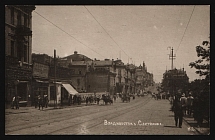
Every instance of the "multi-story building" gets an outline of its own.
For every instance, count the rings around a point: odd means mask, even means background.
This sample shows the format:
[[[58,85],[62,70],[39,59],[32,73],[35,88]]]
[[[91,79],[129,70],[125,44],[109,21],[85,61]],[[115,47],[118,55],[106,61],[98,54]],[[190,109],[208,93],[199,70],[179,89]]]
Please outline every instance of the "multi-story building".
[[[144,90],[143,89],[144,75],[143,68],[140,64],[140,66],[136,68],[135,75],[135,79],[136,77],[135,82],[135,93],[140,93]]]
[[[89,67],[89,70],[87,74],[87,81],[86,79],[87,87],[87,92],[94,92],[95,89],[98,92],[103,92],[105,91],[111,93],[109,94],[113,94],[115,90],[115,81],[116,73],[114,69],[114,61],[112,60],[106,59],[104,60],[97,60],[93,61],[91,65],[87,66]]]
[[[116,76],[115,81],[116,85],[116,89],[115,93],[122,93],[125,89],[125,80],[124,75],[125,77],[125,66],[123,62],[120,60],[118,59],[114,61],[114,67],[116,68],[114,68],[116,72]]]
[[[21,96],[20,100],[26,102],[30,105],[31,97],[31,93],[32,67],[32,61],[31,57],[32,49],[32,12],[36,7],[33,5],[6,5],[5,8],[5,89],[6,93],[5,95],[6,107],[9,107],[6,105],[10,105],[13,96],[18,95],[20,98]]]
[[[89,70],[88,71],[88,66],[91,65],[92,61],[72,61],[70,65],[69,63],[69,68],[70,68],[73,74],[72,74],[71,78],[72,84],[76,89],[79,92],[87,92],[87,82],[86,84],[87,73]]]
[[[133,94],[135,91],[135,72],[136,66],[132,64],[127,64],[125,69],[126,71],[125,78],[124,76],[125,80],[125,89],[123,93],[128,94]]]
[[[176,69],[175,67],[175,69],[166,71],[163,75],[162,85],[163,89],[163,91],[168,92],[173,95],[173,94],[177,92],[178,89],[182,90],[182,92],[186,92],[183,90],[185,90],[188,83],[189,83],[189,79],[186,73],[186,70],[185,72],[183,67],[183,69]]]

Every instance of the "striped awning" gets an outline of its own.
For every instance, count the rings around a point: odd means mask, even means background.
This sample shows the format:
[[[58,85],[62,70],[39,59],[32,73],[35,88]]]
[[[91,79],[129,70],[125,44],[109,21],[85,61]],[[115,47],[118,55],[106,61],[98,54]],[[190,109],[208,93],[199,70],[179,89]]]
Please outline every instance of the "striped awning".
[[[79,93],[69,84],[62,84],[65,89],[69,92],[69,94],[75,95]]]

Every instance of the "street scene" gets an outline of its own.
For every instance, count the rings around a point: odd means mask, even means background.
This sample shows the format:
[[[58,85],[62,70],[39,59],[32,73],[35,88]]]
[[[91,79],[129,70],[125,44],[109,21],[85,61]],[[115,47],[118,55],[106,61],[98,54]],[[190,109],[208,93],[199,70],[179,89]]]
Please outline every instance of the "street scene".
[[[5,5],[5,135],[210,135],[210,5],[204,5],[100,5]]]
[[[103,134],[136,135],[175,135],[199,135],[198,128],[192,127],[185,120],[183,123],[183,127],[182,129],[175,127],[173,119],[174,117],[173,113],[166,108],[170,108],[170,104],[168,100],[156,100],[149,95],[143,97],[137,97],[137,99],[133,100],[129,103],[122,103],[119,98],[111,105],[98,105],[94,104],[90,106],[81,105],[77,107],[73,108],[70,107],[56,110],[49,109],[45,109],[42,111],[35,110],[33,107],[28,110],[22,110],[22,112],[17,112],[17,114],[12,114],[16,112],[6,112],[6,134],[14,134],[31,135],[37,134],[46,135],[63,134],[67,135],[69,134],[73,135],[88,134],[95,134],[99,135]],[[204,133],[209,130],[206,128],[201,128],[200,132]],[[18,120],[13,123],[9,121],[14,119]]]

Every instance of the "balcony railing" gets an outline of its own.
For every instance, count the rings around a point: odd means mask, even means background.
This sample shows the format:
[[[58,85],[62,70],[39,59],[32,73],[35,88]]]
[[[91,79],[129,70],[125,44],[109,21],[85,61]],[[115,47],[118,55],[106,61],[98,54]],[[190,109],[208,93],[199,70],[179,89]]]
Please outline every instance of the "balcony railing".
[[[16,28],[16,35],[19,36],[32,36],[32,32],[31,29],[23,25],[18,25]]]

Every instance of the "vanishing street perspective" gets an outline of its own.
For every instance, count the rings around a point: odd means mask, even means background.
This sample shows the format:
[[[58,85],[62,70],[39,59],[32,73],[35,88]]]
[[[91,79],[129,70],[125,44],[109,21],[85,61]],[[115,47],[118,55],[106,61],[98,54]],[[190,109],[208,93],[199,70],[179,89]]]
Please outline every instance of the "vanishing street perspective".
[[[5,5],[5,135],[210,135],[210,9],[210,5]]]

